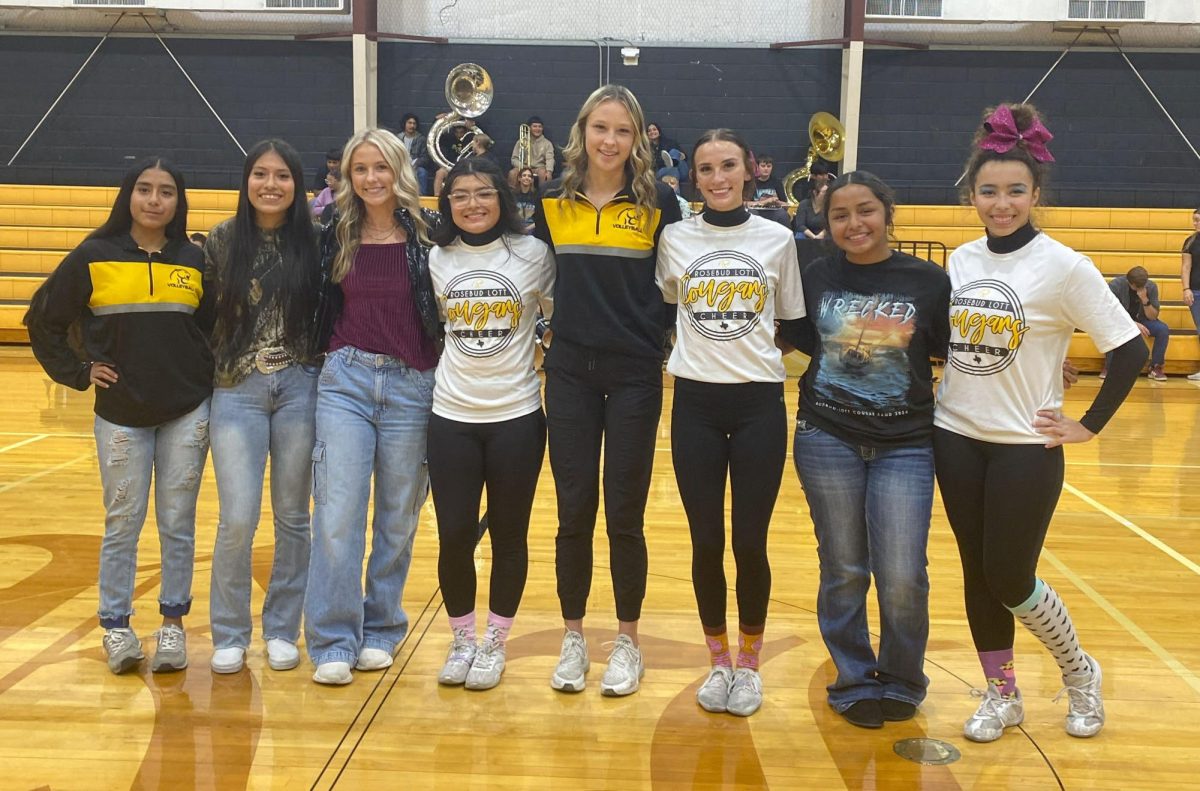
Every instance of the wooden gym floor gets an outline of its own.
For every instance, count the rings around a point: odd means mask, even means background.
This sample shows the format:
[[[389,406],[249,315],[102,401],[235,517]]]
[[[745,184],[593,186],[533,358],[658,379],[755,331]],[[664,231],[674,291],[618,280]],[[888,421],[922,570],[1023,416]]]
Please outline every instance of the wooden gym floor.
[[[1162,384],[1142,380],[1101,439],[1068,449],[1067,482],[1040,568],[1068,602],[1085,647],[1103,663],[1109,725],[1096,739],[1073,740],[1061,728],[1066,701],[1051,702],[1061,683],[1054,662],[1030,637],[1018,632],[1018,675],[1026,700],[1026,723],[989,746],[967,742],[959,729],[977,704],[968,691],[981,680],[963,613],[957,555],[939,502],[935,507],[930,546],[932,634],[928,654],[929,696],[916,720],[866,732],[844,723],[824,702],[832,671],[814,619],[817,566],[811,523],[794,471],[786,471],[769,544],[775,581],[763,663],[765,705],[749,720],[704,713],[693,698],[707,665],[691,588],[688,537],[669,459],[669,386],[647,519],[650,577],[642,630],[647,669],[641,692],[628,698],[602,699],[597,688],[614,622],[603,529],[598,534],[591,613],[586,629],[594,663],[587,691],[576,695],[555,694],[547,685],[561,638],[553,571],[554,497],[549,465],[544,469],[532,525],[530,577],[501,686],[483,694],[439,687],[435,681],[448,641],[437,581],[433,505],[426,503],[405,598],[412,626],[392,668],[336,689],[312,684],[310,665],[282,674],[268,670],[257,641],[243,673],[219,677],[209,671],[208,579],[218,506],[210,468],[200,497],[193,613],[187,620],[191,668],[178,674],[112,676],[106,669],[94,613],[102,512],[92,430],[91,396],[51,385],[24,348],[0,350],[0,698],[0,787],[13,789],[472,788],[629,789],[720,788],[887,789],[1022,788],[1117,789],[1194,787],[1200,726],[1200,633],[1195,613],[1200,591],[1200,385],[1177,378]],[[157,625],[158,545],[151,515],[141,546],[134,627],[147,642]],[[944,740],[962,754],[950,765],[918,765],[896,755],[894,743],[914,736]],[[270,514],[265,514],[255,551],[256,607],[260,606],[271,558]],[[1088,377],[1069,394],[1069,410],[1078,416],[1094,396],[1098,381]],[[485,543],[477,565],[487,574],[489,553]]]

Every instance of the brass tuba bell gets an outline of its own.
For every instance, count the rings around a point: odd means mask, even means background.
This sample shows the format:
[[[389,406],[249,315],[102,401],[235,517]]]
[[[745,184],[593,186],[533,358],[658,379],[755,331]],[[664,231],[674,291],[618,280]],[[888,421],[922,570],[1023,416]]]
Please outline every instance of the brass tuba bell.
[[[427,136],[428,154],[443,167],[449,169],[455,165],[442,154],[439,144],[441,136],[455,126],[465,126],[465,119],[475,118],[485,113],[492,103],[494,95],[493,83],[487,71],[475,63],[462,63],[450,70],[445,83],[445,96],[452,112],[435,121]],[[470,156],[470,147],[465,145],[459,159]]]
[[[814,114],[809,121],[808,132],[810,143],[805,163],[802,167],[789,172],[783,180],[783,187],[789,208],[795,209],[799,204],[793,193],[794,186],[801,180],[807,180],[811,173],[811,168],[817,157],[832,162],[840,161],[845,156],[845,130],[842,124],[834,115],[822,111]]]

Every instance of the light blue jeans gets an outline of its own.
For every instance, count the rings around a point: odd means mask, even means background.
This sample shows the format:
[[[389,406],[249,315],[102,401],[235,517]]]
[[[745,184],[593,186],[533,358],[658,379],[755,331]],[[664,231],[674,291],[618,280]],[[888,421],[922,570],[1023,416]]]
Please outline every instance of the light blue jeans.
[[[401,602],[420,510],[428,492],[426,441],[434,381],[434,368],[422,373],[394,358],[345,347],[328,355],[319,379],[316,414],[316,441],[313,451],[313,535],[308,594],[305,603],[305,632],[307,648],[312,663],[347,662],[353,665],[362,648],[376,648],[392,653],[408,631],[408,621]],[[367,563],[364,599],[363,564],[372,473],[375,485],[371,552]]]
[[[828,687],[828,703],[840,713],[859,700],[889,698],[919,705],[929,685],[922,668],[929,630],[927,552],[934,484],[933,445],[889,449],[850,445],[800,419],[797,423],[793,458],[808,502],[818,542],[820,581],[817,606],[819,628],[839,674],[836,682]],[[880,614],[880,651],[876,658],[867,625],[866,599],[874,573]]]
[[[99,568],[99,621],[104,629],[129,627],[137,567],[138,540],[146,518],[152,478],[155,490],[155,509],[161,549],[160,614],[169,617],[182,617],[190,611],[194,560],[196,504],[208,451],[208,425],[210,404],[208,398],[188,414],[154,427],[130,427],[114,424],[96,416],[94,430],[106,513]]]
[[[210,431],[220,510],[212,568],[210,612],[214,648],[249,647],[251,638],[252,546],[261,513],[265,467],[269,453],[271,507],[274,523],[274,558],[262,616],[262,635],[265,640],[280,638],[294,643],[298,640],[308,573],[310,545],[309,503],[311,487],[311,456],[315,438],[315,412],[318,369],[295,364],[267,375],[255,371],[233,387],[217,387],[213,393]]]

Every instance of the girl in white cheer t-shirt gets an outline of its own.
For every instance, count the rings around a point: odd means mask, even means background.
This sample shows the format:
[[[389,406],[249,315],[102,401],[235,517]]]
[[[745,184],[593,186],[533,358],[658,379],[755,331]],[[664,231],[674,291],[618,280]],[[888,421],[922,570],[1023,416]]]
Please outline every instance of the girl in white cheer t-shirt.
[[[1040,196],[1051,137],[1031,105],[1002,105],[987,112],[965,172],[968,195],[987,231],[986,237],[962,246],[951,255],[950,349],[935,416],[934,446],[937,481],[961,555],[968,620],[988,686],[977,712],[964,724],[964,734],[973,741],[991,742],[1023,720],[1023,704],[1013,668],[1014,616],[1050,650],[1059,666],[1070,704],[1065,727],[1070,736],[1090,737],[1104,725],[1100,664],[1081,649],[1070,618],[1057,592],[1036,576],[1037,560],[1063,484],[1063,443],[1087,442],[1107,423],[1131,388],[1147,355],[1139,332],[1090,260],[1044,235],[1031,224],[1030,215]],[[1063,415],[1062,363],[1076,327],[1086,330],[1102,352],[1114,351],[1108,377],[1088,412],[1078,421]]]
[[[706,203],[702,214],[668,226],[661,236],[656,278],[667,302],[677,304],[677,340],[666,367],[675,376],[672,421],[672,455],[678,487],[688,519],[693,549],[693,583],[713,669],[696,695],[705,710],[748,716],[761,706],[762,690],[758,668],[771,582],[766,536],[785,465],[787,433],[783,386],[786,375],[775,339],[775,319],[798,319],[806,314],[794,239],[786,227],[749,214],[743,204],[753,183],[749,149],[739,135],[726,128],[702,134],[693,150],[693,178]],[[727,473],[732,489],[732,540],[737,570],[739,645],[736,672],[730,654],[726,618],[724,491]]]
[[[534,331],[539,309],[548,317],[553,312],[554,256],[543,242],[525,234],[515,200],[497,165],[474,157],[460,162],[449,173],[438,201],[443,221],[434,234],[429,268],[446,333],[445,349],[437,370],[428,440],[428,463],[440,543],[438,574],[452,633],[452,644],[438,683],[484,690],[498,685],[505,665],[505,643],[523,593],[528,567],[527,534],[534,495],[544,456],[546,431],[538,377],[534,369]],[[486,633],[477,645],[475,621],[476,575],[472,553],[477,542],[481,493],[486,485],[493,562]]]

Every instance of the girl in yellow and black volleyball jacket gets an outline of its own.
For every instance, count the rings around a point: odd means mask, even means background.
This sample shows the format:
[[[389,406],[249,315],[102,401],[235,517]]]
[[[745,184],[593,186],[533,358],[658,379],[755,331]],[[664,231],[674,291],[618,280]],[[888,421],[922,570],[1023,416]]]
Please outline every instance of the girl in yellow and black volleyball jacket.
[[[163,618],[152,668],[157,673],[183,669],[187,663],[182,617],[190,611],[196,501],[208,451],[208,414],[214,368],[207,341],[213,309],[202,284],[203,253],[186,238],[187,203],[182,175],[165,160],[154,158],[139,162],[124,178],[108,220],[68,255],[35,294],[25,320],[35,356],[53,380],[82,391],[96,384],[95,433],[106,515],[99,570],[99,618],[110,671],[123,674],[144,659],[140,642],[130,627],[139,535],[146,516],[152,477],[156,488],[155,503],[162,555],[162,585],[158,605]],[[81,345],[69,342],[72,324],[81,329]]]

